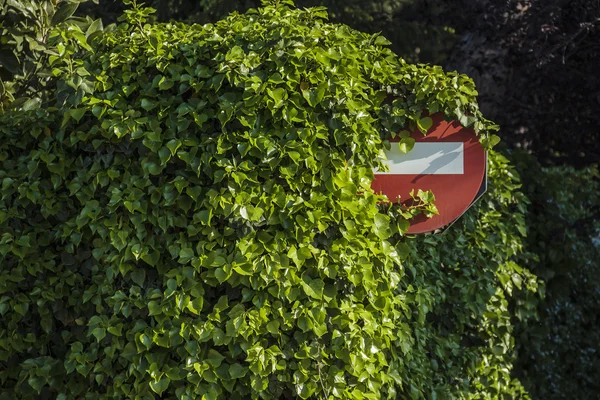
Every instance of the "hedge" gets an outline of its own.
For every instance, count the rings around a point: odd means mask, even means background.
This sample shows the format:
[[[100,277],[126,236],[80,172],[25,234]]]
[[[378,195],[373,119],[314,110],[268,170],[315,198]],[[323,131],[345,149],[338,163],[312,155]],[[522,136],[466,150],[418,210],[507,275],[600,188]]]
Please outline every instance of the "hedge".
[[[432,123],[427,113],[439,112],[474,128],[487,148],[496,143],[495,126],[478,112],[475,87],[469,78],[433,67],[406,64],[387,48],[387,40],[326,22],[326,12],[320,8],[297,10],[288,1],[275,1],[242,15],[235,13],[214,25],[150,24],[152,10],[134,5],[115,29],[84,43],[75,28],[59,30],[61,55],[49,57],[55,81],[53,101],[38,110],[5,112],[0,118],[0,398],[119,399],[283,399],[510,398],[527,395],[510,373],[514,359],[513,316],[528,316],[535,307],[536,278],[514,261],[522,249],[526,200],[519,190],[518,176],[505,158],[490,150],[490,192],[443,236],[405,236],[410,218],[417,212],[434,213],[429,194],[419,193],[424,206],[410,210],[392,205],[370,189],[374,167],[382,167],[383,148],[405,126],[426,132]],[[518,309],[508,309],[509,297],[520,300]]]
[[[596,379],[600,365],[600,332],[595,328],[600,322],[600,299],[598,295],[600,284],[600,197],[600,172],[596,166],[578,170],[568,166],[554,167],[543,167],[532,157],[521,150],[510,155],[519,171],[523,171],[524,191],[532,203],[527,212],[529,234],[525,242],[526,249],[535,255],[521,262],[546,283],[545,298],[538,308],[540,320],[525,321],[516,326],[515,335],[519,357],[516,366],[517,374],[533,398],[554,399],[595,399],[600,389],[600,385]]]

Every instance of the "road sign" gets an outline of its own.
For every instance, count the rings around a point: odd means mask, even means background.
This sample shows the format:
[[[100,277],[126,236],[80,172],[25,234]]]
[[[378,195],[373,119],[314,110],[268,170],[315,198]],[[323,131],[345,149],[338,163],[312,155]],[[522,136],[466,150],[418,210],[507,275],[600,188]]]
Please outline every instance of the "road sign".
[[[446,122],[440,112],[431,116],[433,123],[426,136],[417,130],[410,134],[415,140],[414,148],[408,153],[401,152],[397,143],[392,143],[391,150],[387,152],[389,172],[376,171],[372,187],[375,191],[386,195],[390,201],[396,201],[399,195],[402,203],[410,202],[410,192],[414,189],[415,193],[420,189],[425,191],[430,190],[434,193],[439,214],[429,219],[422,214],[412,220],[408,233],[423,233],[435,231],[450,224],[460,217],[484,192],[486,187],[486,153],[473,130],[462,126],[456,121]],[[398,138],[391,140],[398,142]]]

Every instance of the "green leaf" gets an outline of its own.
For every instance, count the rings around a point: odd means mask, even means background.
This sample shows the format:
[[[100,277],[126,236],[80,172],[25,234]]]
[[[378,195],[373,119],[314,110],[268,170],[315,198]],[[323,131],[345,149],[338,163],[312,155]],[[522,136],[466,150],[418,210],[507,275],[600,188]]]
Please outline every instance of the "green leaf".
[[[138,286],[143,287],[146,276],[145,270],[142,268],[138,268],[131,272],[131,277],[132,281],[138,285]]]
[[[224,282],[229,278],[230,274],[227,273],[224,269],[219,267],[215,269],[215,276],[219,282],[219,283],[223,283]]]
[[[314,107],[322,101],[324,97],[325,93],[325,85],[320,85],[316,88],[311,88],[306,90],[302,90],[302,94],[303,96],[311,107]]]
[[[174,86],[174,82],[173,80],[163,76],[159,82],[159,84],[158,86],[160,90],[167,90],[173,87]]]
[[[149,174],[154,175],[158,175],[162,173],[163,169],[163,167],[155,163],[151,162],[147,164],[147,166]]]
[[[417,195],[417,197],[425,203],[431,203],[435,201],[435,197],[432,191],[424,191],[420,189],[419,188]]]
[[[78,109],[73,109],[69,110],[69,112],[72,118],[79,122],[83,116],[85,114],[86,110],[85,108],[76,108]]]
[[[103,30],[103,24],[101,18],[98,18],[92,22],[86,31],[85,35],[89,43],[90,36],[95,33],[99,32]]]
[[[410,137],[406,138],[402,138],[398,144],[399,146],[400,151],[404,153],[407,153],[413,149],[415,144],[415,139],[411,138],[413,137]]]
[[[405,234],[408,230],[410,227],[410,222],[407,220],[403,218],[399,218],[398,223],[398,229],[401,234]]]
[[[156,266],[160,258],[160,254],[158,250],[150,250],[145,254],[141,256],[141,259],[145,262],[152,266]],[[143,269],[140,270],[144,271]]]
[[[197,212],[198,220],[204,225],[210,225],[210,223],[212,216],[212,209],[208,209],[210,210],[202,210]]]
[[[79,6],[79,2],[65,2],[60,3],[56,12],[52,18],[51,24],[56,25],[61,23],[65,21],[73,15]]]
[[[182,248],[179,253],[179,262],[181,263],[185,263],[192,259],[195,255],[193,249],[191,248]]]
[[[163,395],[162,394],[168,387],[170,383],[170,379],[166,376],[162,376],[161,379],[153,381],[150,382],[150,387],[153,391],[159,395]]]
[[[379,238],[384,240],[388,238],[392,235],[392,232],[389,225],[390,217],[386,215],[380,214],[376,214],[374,218],[374,232]]]
[[[213,349],[210,349],[205,359],[206,362],[214,368],[218,368],[221,364],[225,357],[223,356],[217,351]]]
[[[240,364],[239,363],[235,363],[235,364],[230,365],[229,370],[228,369],[229,374],[232,379],[237,379],[242,378],[248,373],[248,369]]]
[[[176,280],[174,279],[168,279],[167,284],[168,289],[172,290],[170,291],[174,291],[177,289],[178,285]]]
[[[388,46],[392,44],[391,42],[384,37],[382,36],[377,36],[375,40],[375,45],[382,46]]]
[[[489,149],[493,148],[495,146],[499,143],[501,142],[501,140],[499,136],[495,135],[489,135],[491,136],[485,138],[482,142],[483,146]]]
[[[113,335],[117,336],[118,337],[122,336],[122,324],[117,325],[119,326],[112,326],[107,328],[107,331]]]
[[[405,260],[407,258],[410,253],[410,247],[405,243],[398,243],[396,246],[396,250],[401,260]]]
[[[105,328],[97,327],[92,332],[92,334],[96,337],[97,341],[100,341],[105,338],[106,334],[106,330]]]
[[[23,103],[22,108],[23,111],[30,111],[35,110],[40,108],[41,104],[41,99],[37,98],[31,98],[33,99],[29,99]]]
[[[34,376],[36,377],[30,377],[27,381],[30,386],[39,394],[40,394],[42,389],[46,383],[46,378],[42,377]]]
[[[19,303],[14,306],[14,311],[23,316],[25,316],[29,308],[29,303]]]
[[[162,164],[163,164],[167,163],[170,159],[171,158],[171,154],[170,150],[166,147],[161,147],[158,152],[158,154]]]
[[[322,299],[324,287],[324,282],[320,279],[313,279],[309,284],[312,290],[312,296],[317,299]]]
[[[178,139],[172,139],[168,142],[167,142],[166,146],[170,151],[172,155],[175,155],[178,148],[181,147],[182,144],[180,140]]]
[[[271,333],[275,335],[281,334],[279,329],[280,325],[279,321],[275,320],[271,321],[267,324],[267,330]]]
[[[152,100],[145,98],[141,100],[141,106],[145,111],[149,111],[153,109],[156,105]]]
[[[150,301],[149,301],[147,305],[149,313],[148,314],[149,316],[158,315],[162,314],[162,308],[158,301],[152,300]]]
[[[276,88],[276,89],[268,91],[269,96],[275,101],[274,108],[279,108],[283,106],[284,102],[288,97],[287,91],[285,89],[281,88]]]
[[[420,130],[424,133],[428,131],[432,126],[433,125],[433,121],[432,118],[428,117],[425,117],[418,120],[417,119],[417,124]]]
[[[234,60],[238,60],[242,59],[245,55],[245,54],[243,50],[240,46],[234,46],[229,51],[225,57],[226,61]]]

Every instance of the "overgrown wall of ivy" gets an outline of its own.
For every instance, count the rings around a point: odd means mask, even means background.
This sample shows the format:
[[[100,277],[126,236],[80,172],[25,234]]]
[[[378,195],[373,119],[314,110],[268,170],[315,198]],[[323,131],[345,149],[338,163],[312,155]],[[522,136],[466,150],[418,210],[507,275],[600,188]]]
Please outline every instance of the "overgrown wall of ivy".
[[[535,306],[536,278],[513,262],[522,249],[526,200],[518,191],[520,179],[504,157],[490,151],[490,192],[443,236],[405,237],[410,211],[387,205],[370,188],[374,167],[380,166],[382,150],[397,130],[409,126],[426,132],[431,122],[423,111],[440,112],[475,128],[487,148],[496,141],[493,125],[479,114],[473,84],[467,77],[443,73],[440,68],[409,65],[392,54],[385,39],[324,22],[324,9],[296,10],[283,1],[208,25],[146,24],[150,9],[128,9],[124,24],[83,46],[73,30],[60,31],[62,54],[50,60],[57,82],[53,98],[41,110],[3,113],[0,122],[0,399],[73,398],[281,399],[294,398],[387,399],[527,397],[519,382],[510,377],[514,357],[513,316],[526,318]],[[428,203],[415,212],[433,212]],[[510,296],[520,305],[509,310]]]

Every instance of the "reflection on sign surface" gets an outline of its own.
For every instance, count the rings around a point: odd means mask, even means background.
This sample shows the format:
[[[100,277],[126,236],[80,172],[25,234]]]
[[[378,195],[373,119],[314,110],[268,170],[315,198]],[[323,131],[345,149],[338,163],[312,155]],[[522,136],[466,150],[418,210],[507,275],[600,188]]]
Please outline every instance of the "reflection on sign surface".
[[[407,153],[402,153],[396,143],[392,143],[391,150],[385,152],[388,162],[389,172],[375,171],[378,174],[419,175],[424,174],[440,175],[464,174],[464,144],[461,142],[439,142],[433,143],[421,142],[417,142],[412,150]]]

